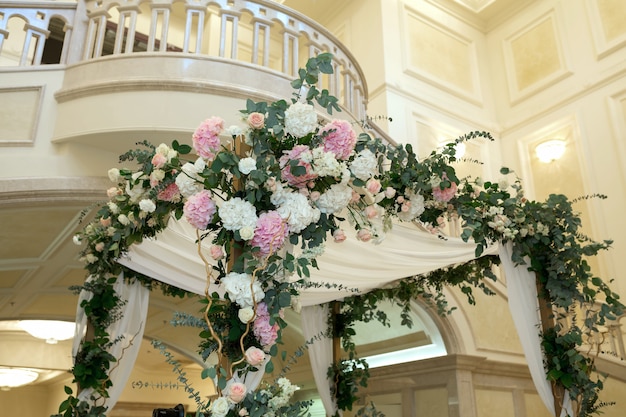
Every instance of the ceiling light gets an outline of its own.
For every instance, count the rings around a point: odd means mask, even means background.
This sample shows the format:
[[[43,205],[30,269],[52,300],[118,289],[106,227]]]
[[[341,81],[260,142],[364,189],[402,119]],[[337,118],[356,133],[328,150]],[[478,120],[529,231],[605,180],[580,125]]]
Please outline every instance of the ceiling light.
[[[73,338],[75,330],[75,323],[63,321],[45,320],[24,320],[19,322],[20,327],[34,337],[46,340],[46,343],[55,344],[59,341],[65,340]]]
[[[5,390],[29,384],[35,381],[38,377],[38,373],[34,371],[26,369],[20,368],[0,368],[0,389]]]
[[[541,162],[548,163],[558,159],[562,157],[565,151],[566,143],[564,140],[556,139],[544,142],[536,146],[535,151],[537,156]]]

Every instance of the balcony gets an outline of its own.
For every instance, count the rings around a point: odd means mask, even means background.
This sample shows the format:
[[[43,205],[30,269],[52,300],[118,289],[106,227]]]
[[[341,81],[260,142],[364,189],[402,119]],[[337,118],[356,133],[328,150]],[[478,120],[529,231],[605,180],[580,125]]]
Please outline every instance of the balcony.
[[[323,52],[334,54],[335,73],[320,79],[320,86],[339,98],[343,112],[340,117],[356,120],[365,119],[367,89],[363,73],[351,53],[330,33],[320,25],[303,15],[270,0],[184,0],[119,1],[111,0],[61,1],[43,0],[39,1],[0,1],[0,71],[14,84],[39,88],[39,103],[32,104],[41,113],[56,113],[54,131],[48,139],[54,143],[76,142],[121,152],[137,141],[147,139],[153,142],[188,137],[200,120],[212,115],[221,115],[229,124],[238,121],[244,98],[259,100],[289,99],[293,94],[289,83],[309,58]]]

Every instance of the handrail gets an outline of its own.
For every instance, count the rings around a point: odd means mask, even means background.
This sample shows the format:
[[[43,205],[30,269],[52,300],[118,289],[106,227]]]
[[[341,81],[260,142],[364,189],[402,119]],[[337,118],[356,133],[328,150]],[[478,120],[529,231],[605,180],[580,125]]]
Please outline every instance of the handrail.
[[[44,42],[59,27],[50,28],[50,18],[55,17],[63,21],[64,43],[60,64],[72,64],[84,61],[96,60],[105,55],[118,55],[139,54],[143,51],[184,56],[217,57],[271,70],[293,79],[308,59],[322,52],[330,52],[333,56],[334,74],[321,77],[319,84],[339,99],[340,104],[358,120],[365,120],[367,97],[367,87],[364,75],[354,56],[325,28],[309,18],[276,2],[265,0],[136,0],[82,0],[77,3],[39,0],[34,2],[2,1],[0,7],[0,53],[3,53],[3,42],[8,36],[10,30],[21,30],[7,27],[7,23],[12,17],[24,20],[25,43],[21,46],[20,59],[15,59],[17,66],[41,66]]]

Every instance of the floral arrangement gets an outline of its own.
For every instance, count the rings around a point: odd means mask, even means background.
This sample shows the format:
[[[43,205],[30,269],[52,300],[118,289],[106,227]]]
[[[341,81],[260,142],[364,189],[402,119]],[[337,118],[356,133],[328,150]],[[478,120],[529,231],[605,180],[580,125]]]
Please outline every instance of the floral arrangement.
[[[357,134],[354,124],[331,117],[339,109],[336,98],[316,88],[320,74],[332,73],[331,54],[322,54],[310,60],[292,84],[296,92],[290,104],[284,100],[269,103],[247,100],[242,116],[245,126],[229,126],[219,116],[206,119],[194,132],[191,146],[174,141],[171,145],[142,143],[142,148],[127,152],[119,160],[137,162],[138,169],[110,169],[109,176],[114,185],[107,192],[109,200],[74,241],[84,246],[81,255],[92,278],[93,297],[82,303],[97,336],[84,340],[73,371],[79,389],[94,388],[96,401],[107,396],[107,370],[115,358],[107,356],[106,347],[111,344],[105,329],[111,318],[96,315],[106,293],[107,307],[115,307],[120,301],[105,291],[122,269],[127,279],[138,279],[152,287],[158,284],[116,263],[132,244],[153,236],[166,227],[170,217],[185,218],[197,231],[198,242],[211,242],[208,255],[197,249],[207,269],[207,283],[223,286],[224,296],[206,291],[201,351],[204,358],[217,351],[218,365],[202,373],[215,381],[219,397],[210,404],[200,404],[203,412],[212,416],[300,415],[306,411],[306,404],[287,404],[295,388],[284,378],[265,389],[250,390],[237,378],[249,372],[271,372],[285,326],[283,311],[287,308],[299,309],[298,292],[309,285],[310,268],[317,268],[316,259],[324,250],[327,239],[339,243],[349,238],[380,243],[394,221],[417,222],[437,234],[450,218],[462,220],[464,240],[474,239],[477,257],[491,242],[514,241],[514,261],[521,263],[527,255],[545,291],[540,295],[565,312],[576,303],[593,303],[598,292],[605,296],[607,306],[586,319],[586,331],[622,312],[618,298],[599,278],[593,277],[584,258],[608,247],[609,243],[592,243],[576,230],[580,223],[564,196],[552,196],[546,204],[527,201],[517,180],[513,185],[458,178],[452,164],[456,161],[454,144],[480,137],[492,139],[487,132],[471,132],[420,161],[409,145],[391,146],[365,133]],[[471,286],[485,288],[476,274],[465,275],[452,268],[447,276],[435,275],[407,280],[396,289],[377,293],[367,302],[346,302],[343,315],[358,306],[374,311],[378,300],[386,297],[406,306],[410,298],[432,296],[441,303],[442,285],[460,285],[471,298]],[[566,381],[552,369],[555,361],[547,364],[548,376],[584,400],[594,396],[602,384],[591,381],[588,372],[579,372],[578,380]],[[69,397],[60,408],[61,416],[100,415],[102,407],[87,411],[67,387]],[[583,333],[574,323],[571,328],[556,328],[560,336]],[[590,363],[582,356],[570,366],[588,371]],[[341,405],[351,409],[353,391]],[[346,336],[350,325],[345,325],[335,336]],[[347,223],[354,229],[354,235],[341,227]],[[347,374],[345,365],[334,367]],[[475,270],[486,271],[489,266],[482,265]],[[165,292],[181,293],[165,286]],[[552,345],[559,344],[558,338],[552,337]]]

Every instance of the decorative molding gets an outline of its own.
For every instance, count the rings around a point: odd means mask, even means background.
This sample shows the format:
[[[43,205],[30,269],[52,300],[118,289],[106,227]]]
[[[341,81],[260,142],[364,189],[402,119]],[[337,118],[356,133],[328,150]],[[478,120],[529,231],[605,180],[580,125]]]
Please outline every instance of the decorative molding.
[[[626,179],[626,169],[624,168],[626,165],[626,143],[618,138],[623,137],[626,132],[626,89],[621,90],[607,98],[608,106],[608,114],[614,134],[615,140],[615,145],[619,154],[619,158],[622,162],[618,168],[621,172],[623,178]]]
[[[45,87],[44,85],[36,85],[32,86],[22,86],[16,87],[0,88],[0,97],[5,96],[0,100],[4,103],[11,103],[11,105],[5,105],[3,118],[12,118],[14,123],[23,126],[17,132],[6,130],[6,126],[3,122],[4,127],[0,127],[0,147],[5,146],[33,146],[35,141],[40,120]],[[24,102],[17,104],[15,102],[16,98],[21,95],[25,98]],[[34,97],[27,97],[31,95]]]
[[[554,85],[573,74],[563,47],[561,41],[565,37],[559,23],[555,8],[533,20],[531,25],[520,28],[503,39],[503,51],[511,106],[518,104],[523,100]],[[546,39],[541,32],[547,30],[541,25],[550,25],[549,31],[552,36],[553,47],[552,51],[547,51],[542,55],[546,59],[556,59],[556,67],[551,73],[537,74],[533,77],[532,70],[536,61],[535,56],[523,57],[519,55],[529,50],[536,51],[536,43],[540,42],[545,48],[551,39]],[[523,76],[531,78],[525,81],[519,78]],[[547,63],[541,62],[540,67],[545,68]],[[525,68],[520,68],[520,64],[529,66]],[[531,74],[524,74],[525,70]],[[527,46],[522,44],[528,42]],[[516,57],[515,48],[518,56]]]
[[[607,21],[603,21],[603,14],[598,3],[599,0],[586,0],[585,4],[588,12],[587,14],[596,54],[596,59],[600,60],[625,47],[626,47],[626,27],[621,15],[613,15],[610,19],[616,19],[612,22],[623,30],[612,39],[607,39],[606,26]],[[624,9],[623,0],[614,0],[615,4],[619,2],[622,12]]]
[[[402,49],[402,64],[404,73],[434,86],[463,100],[483,108],[483,99],[480,84],[476,46],[475,41],[464,36],[436,22],[409,6],[405,4],[400,16],[401,31],[405,40]],[[466,62],[455,62],[454,67],[458,71],[459,67],[465,68],[468,73],[467,86],[448,78],[448,80],[434,72],[424,68],[420,68],[411,62],[412,52],[410,30],[410,17],[442,36],[441,39],[445,39],[461,49],[465,48]],[[445,55],[439,55],[440,58]]]

